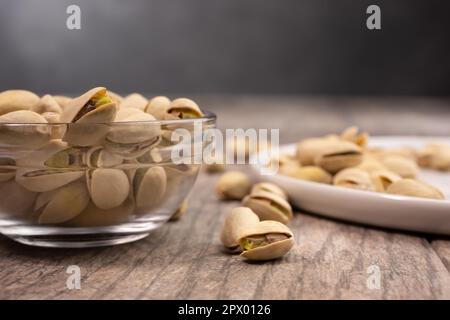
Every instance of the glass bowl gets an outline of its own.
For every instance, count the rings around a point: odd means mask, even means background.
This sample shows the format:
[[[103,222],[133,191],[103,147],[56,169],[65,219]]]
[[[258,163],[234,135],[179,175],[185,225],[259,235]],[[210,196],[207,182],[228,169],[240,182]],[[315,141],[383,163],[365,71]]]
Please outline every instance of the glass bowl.
[[[203,118],[160,121],[123,122],[115,123],[0,124],[0,232],[13,240],[30,245],[54,247],[87,247],[119,244],[141,239],[166,222],[177,210],[193,186],[201,165],[201,154],[209,142],[202,139],[204,131],[215,126],[215,114],[206,112]],[[188,135],[178,141],[173,141],[173,134],[178,128]]]

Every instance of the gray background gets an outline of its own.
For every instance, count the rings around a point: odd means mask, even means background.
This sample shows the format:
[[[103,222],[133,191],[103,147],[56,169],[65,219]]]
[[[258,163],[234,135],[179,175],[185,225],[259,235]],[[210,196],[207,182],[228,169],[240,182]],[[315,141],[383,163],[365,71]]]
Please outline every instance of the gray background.
[[[76,93],[100,84],[123,93],[133,91],[165,93],[270,93],[352,95],[431,95],[446,96],[450,94],[450,52],[449,35],[450,25],[448,1],[402,0],[391,1],[325,0],[89,0],[80,1],[42,0],[0,0],[0,90],[11,88],[26,88],[39,92],[55,92]],[[366,9],[369,4],[378,4],[382,10],[382,31],[370,31],[365,28]],[[66,30],[66,7],[70,4],[80,5],[82,12],[82,29],[77,31]]]

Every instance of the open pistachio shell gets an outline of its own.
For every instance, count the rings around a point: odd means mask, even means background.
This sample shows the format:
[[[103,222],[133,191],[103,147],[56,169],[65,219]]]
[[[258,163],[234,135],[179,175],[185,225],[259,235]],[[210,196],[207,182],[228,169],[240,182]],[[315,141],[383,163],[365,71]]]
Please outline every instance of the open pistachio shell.
[[[366,132],[359,133],[359,131],[358,127],[353,126],[346,129],[341,133],[340,137],[342,140],[351,142],[363,148],[365,148],[367,145],[368,140],[369,136]]]
[[[187,200],[183,200],[183,201],[179,207],[175,212],[170,218],[169,221],[175,221],[180,219],[186,212],[188,208],[188,204]]]
[[[328,184],[332,183],[332,176],[328,172],[321,168],[316,166],[305,166],[303,167],[288,167],[283,173],[283,174],[297,179],[304,180],[321,183]]]
[[[32,210],[34,201],[36,200],[37,193],[31,191],[25,188],[18,184],[13,180],[8,181],[0,183],[0,194],[2,195],[2,199],[0,202],[0,215],[4,214],[9,214],[22,217],[28,215]]]
[[[298,143],[296,149],[296,155],[301,165],[305,166],[314,165],[314,160],[323,150],[327,150],[334,145],[336,141],[339,141],[339,138],[333,136],[329,137],[317,138],[312,138],[306,139]]]
[[[27,110],[21,110],[8,113],[0,116],[0,124],[16,123],[23,124],[30,124],[30,126],[0,126],[0,145],[9,148],[25,148],[33,149],[38,148],[47,142],[51,139],[51,132],[47,125],[47,120],[37,113]]]
[[[84,175],[82,171],[76,169],[78,160],[81,156],[78,149],[69,148],[67,143],[57,140],[52,140],[40,149],[33,151],[25,157],[16,160],[18,168],[16,174],[16,180],[19,184],[32,191],[39,192],[44,192],[58,188],[78,179]],[[75,168],[69,171],[70,166]]]
[[[402,179],[397,181],[390,184],[386,191],[386,192],[390,194],[417,197],[433,199],[443,200],[446,198],[441,191],[434,187],[423,182],[417,180],[411,179]]]
[[[165,118],[169,120],[174,119],[185,119],[198,118],[204,116],[198,105],[193,101],[189,99],[185,98],[179,98],[172,101],[168,109],[167,110],[167,114]]]
[[[14,159],[0,157],[0,182],[4,182],[12,179],[15,175],[16,171],[15,164],[16,164]]]
[[[388,170],[398,174],[403,178],[414,178],[417,174],[419,170],[418,166],[415,161],[411,160],[411,159],[400,156],[394,155],[388,155],[390,156],[383,157],[381,161],[382,163]]]
[[[167,180],[166,172],[163,167],[158,166],[154,166],[150,168],[141,168],[137,170],[133,180],[134,194],[135,195],[136,207],[141,208],[148,209],[156,207],[160,203],[164,196],[166,192]]]
[[[375,186],[373,182],[369,173],[363,170],[356,168],[347,168],[337,173],[333,180],[333,184],[337,186],[355,189],[371,191],[375,191]]]
[[[53,197],[43,207],[38,219],[39,224],[54,224],[66,222],[72,219],[83,211],[87,206],[89,202],[89,195],[86,187],[84,181],[75,181],[58,189],[57,192],[53,193]]]
[[[0,115],[6,114],[12,112],[22,110],[29,110],[39,101],[39,97],[35,94],[29,91],[23,90],[8,90],[0,93]]]
[[[148,103],[148,101],[145,97],[138,93],[133,93],[127,96],[121,101],[120,108],[135,108],[139,110],[144,111]]]
[[[60,120],[65,123],[76,123],[76,125],[69,125],[63,139],[73,145],[86,146],[97,144],[105,137],[109,130],[109,123],[115,120],[117,109],[116,103],[106,94],[106,89],[102,87],[98,87],[90,90],[84,94],[70,101],[62,113]]]
[[[287,196],[285,192],[278,186],[272,183],[268,182],[261,182],[254,185],[253,186],[250,193],[256,193],[254,192],[260,191],[269,192],[275,194],[280,197],[286,200],[287,200]]]
[[[287,226],[279,222],[267,220],[252,225],[242,233],[241,232],[239,241],[240,245],[243,249],[241,256],[249,260],[262,261],[277,259],[288,253],[295,243],[293,234]]]
[[[159,123],[154,122],[155,118],[149,114],[139,111],[138,113],[134,112],[116,122],[118,125],[113,124],[110,131],[106,137],[103,144],[110,151],[120,155],[125,158],[133,158],[138,157],[157,145],[160,141],[161,137],[161,128]],[[129,123],[119,123],[121,122],[131,122]]]
[[[286,200],[279,196],[273,193],[265,191],[255,191],[250,194],[243,199],[242,204],[244,206],[250,208],[253,212],[257,214],[260,220],[272,220],[280,222],[284,224],[288,224],[293,217],[292,208]]]
[[[393,172],[386,170],[377,170],[379,171],[374,171],[370,173],[373,182],[375,187],[375,191],[380,192],[386,192],[387,188],[393,183],[399,180],[401,180],[401,177],[397,174]]]
[[[100,209],[106,210],[117,207],[123,203],[128,196],[130,189],[129,181],[127,175],[122,170],[106,168],[99,169],[91,170],[86,173],[86,179],[89,192],[93,203]]]
[[[257,215],[250,209],[245,207],[238,207],[233,209],[226,215],[220,237],[222,243],[228,251],[235,253],[242,251],[239,241],[241,237],[246,231],[249,228],[253,225],[259,223],[259,219]]]
[[[221,199],[240,200],[250,192],[251,184],[250,180],[247,175],[242,172],[236,171],[230,171],[225,173],[221,176],[217,182],[215,187],[216,193]]]
[[[148,103],[144,111],[152,115],[157,119],[159,120],[163,120],[167,118],[168,110],[171,104],[171,100],[168,98],[164,96],[159,96],[152,98]]]
[[[350,142],[344,141],[337,141],[318,152],[314,160],[314,164],[333,174],[343,169],[356,166],[362,162],[363,156],[361,148],[355,144]]]
[[[68,222],[68,226],[81,227],[96,227],[111,226],[120,224],[125,222],[131,218],[133,211],[134,207],[134,203],[131,197],[128,197],[120,206],[105,210],[97,208],[93,202],[89,202],[88,206],[78,215],[73,219]]]
[[[119,165],[123,163],[123,158],[107,150],[101,146],[96,146],[90,148],[84,155],[85,159],[83,160],[89,167],[100,168],[104,168],[113,167]]]
[[[55,114],[60,114],[62,113],[62,109],[61,108],[55,99],[50,95],[44,95],[30,110],[40,114],[42,114],[48,112],[57,113]]]

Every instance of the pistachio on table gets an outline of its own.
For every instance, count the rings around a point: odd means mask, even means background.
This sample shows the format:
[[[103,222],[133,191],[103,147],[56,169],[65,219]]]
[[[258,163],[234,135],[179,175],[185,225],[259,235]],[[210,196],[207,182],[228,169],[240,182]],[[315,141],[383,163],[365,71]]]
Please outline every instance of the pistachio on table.
[[[258,217],[251,209],[244,207],[238,207],[233,209],[226,215],[220,236],[221,242],[229,252],[236,253],[243,252],[239,242],[241,235],[253,225],[259,223],[260,221]]]
[[[401,179],[389,185],[386,192],[390,194],[417,197],[433,199],[443,200],[446,198],[441,191],[434,187],[421,181],[412,179]]]
[[[250,190],[251,186],[250,180],[247,175],[241,172],[237,171],[230,171],[223,174],[219,179],[216,184],[215,190],[220,199],[240,200],[248,194]]]
[[[250,208],[253,212],[257,214],[260,220],[271,220],[280,222],[284,224],[288,224],[293,217],[292,209],[289,203],[282,197],[272,192],[265,191],[259,190],[254,191],[243,199],[242,204],[244,206]]]

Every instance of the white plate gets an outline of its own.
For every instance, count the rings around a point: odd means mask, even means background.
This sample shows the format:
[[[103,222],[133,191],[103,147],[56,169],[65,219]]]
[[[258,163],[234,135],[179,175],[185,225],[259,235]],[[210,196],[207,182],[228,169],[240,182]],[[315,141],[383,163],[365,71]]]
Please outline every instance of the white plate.
[[[285,189],[289,196],[291,202],[294,206],[312,212],[327,216],[350,221],[384,227],[406,230],[450,235],[450,173],[445,173],[422,169],[418,178],[439,188],[446,196],[447,200],[437,200],[391,195],[350,189],[300,180],[280,175],[268,175],[260,176],[261,180],[273,182]],[[419,148],[432,141],[440,141],[450,144],[450,138],[434,137],[370,137],[370,147],[392,147],[407,146]],[[280,146],[280,154],[293,154],[295,150],[295,145]],[[261,168],[257,165],[251,165],[255,174],[259,174]]]

